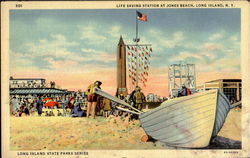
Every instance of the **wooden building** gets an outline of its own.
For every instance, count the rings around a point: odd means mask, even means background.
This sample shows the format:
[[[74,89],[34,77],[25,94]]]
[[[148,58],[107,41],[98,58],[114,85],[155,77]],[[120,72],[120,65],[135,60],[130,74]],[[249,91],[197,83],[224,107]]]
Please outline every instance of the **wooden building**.
[[[219,79],[217,80],[209,81],[199,86],[197,86],[197,90],[200,91],[208,90],[213,89],[220,89],[227,97],[230,101],[231,102],[236,102],[241,100],[241,96],[242,96],[241,92],[242,84],[241,79]]]

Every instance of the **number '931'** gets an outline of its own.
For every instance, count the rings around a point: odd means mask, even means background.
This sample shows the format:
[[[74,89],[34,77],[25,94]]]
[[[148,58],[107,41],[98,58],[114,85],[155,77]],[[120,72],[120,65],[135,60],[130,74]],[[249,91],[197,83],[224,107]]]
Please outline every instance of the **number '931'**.
[[[16,8],[21,8],[22,6],[22,4],[16,4]]]

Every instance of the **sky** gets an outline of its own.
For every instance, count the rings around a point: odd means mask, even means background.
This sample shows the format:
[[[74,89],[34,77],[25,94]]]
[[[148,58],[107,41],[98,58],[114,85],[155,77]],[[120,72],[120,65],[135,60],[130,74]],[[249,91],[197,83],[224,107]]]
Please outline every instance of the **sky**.
[[[44,78],[48,81],[54,81],[62,88],[70,90],[86,90],[89,84],[97,80],[103,81],[102,89],[112,94],[115,94],[116,88],[116,50],[121,34],[125,44],[133,44],[133,38],[135,38],[135,25],[136,11],[132,9],[92,10],[83,9],[85,10],[10,10],[10,74],[15,78]],[[152,44],[153,51],[150,61],[149,75],[146,87],[142,87],[143,92],[148,93],[154,93],[161,96],[168,96],[168,66],[172,64],[185,63],[195,64],[197,76],[196,75],[198,85],[211,80],[223,78],[240,78],[240,9],[141,9],[140,12],[147,15],[149,21],[145,22],[139,21],[138,25],[139,29],[140,44]]]

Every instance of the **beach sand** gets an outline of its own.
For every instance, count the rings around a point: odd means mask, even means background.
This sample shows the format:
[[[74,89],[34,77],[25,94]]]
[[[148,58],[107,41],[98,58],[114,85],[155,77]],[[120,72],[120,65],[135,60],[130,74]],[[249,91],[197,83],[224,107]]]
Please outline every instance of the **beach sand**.
[[[175,148],[166,146],[158,141],[154,142],[141,142],[140,140],[144,133],[144,132],[140,126],[140,122],[137,120],[129,122],[128,119],[122,119],[119,117],[111,117],[107,118],[101,117],[97,117],[94,121],[94,119],[84,117],[78,118],[55,116],[49,117],[33,115],[35,116],[10,117],[10,150],[71,150],[94,149],[161,149],[177,149]],[[218,135],[208,148],[238,148],[241,140],[241,112],[233,109],[229,113],[225,123]],[[224,143],[228,144],[222,146],[220,146]]]

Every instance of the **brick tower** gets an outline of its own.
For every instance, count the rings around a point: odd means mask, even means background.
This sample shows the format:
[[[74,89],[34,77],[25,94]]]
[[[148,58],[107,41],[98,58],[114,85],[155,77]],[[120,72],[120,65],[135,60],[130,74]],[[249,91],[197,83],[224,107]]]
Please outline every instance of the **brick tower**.
[[[117,93],[118,95],[123,94],[125,97],[128,93],[126,83],[126,45],[125,45],[122,37],[121,35],[117,48]]]

